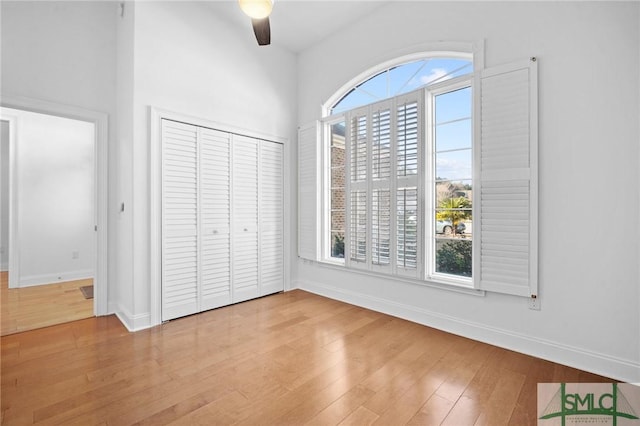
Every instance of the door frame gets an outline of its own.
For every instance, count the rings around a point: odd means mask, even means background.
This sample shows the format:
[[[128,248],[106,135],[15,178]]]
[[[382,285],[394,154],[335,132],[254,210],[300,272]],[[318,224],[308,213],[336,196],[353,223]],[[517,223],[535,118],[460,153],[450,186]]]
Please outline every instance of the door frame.
[[[290,273],[291,245],[290,241],[291,235],[290,228],[291,222],[290,183],[290,145],[287,138],[270,135],[183,114],[155,107],[149,106],[149,123],[150,181],[150,315],[150,326],[162,324],[162,262],[161,258],[162,236],[162,204],[162,120],[165,119],[250,137],[283,144],[284,154],[283,163],[284,217],[284,230],[283,234],[284,248],[284,291],[290,290]]]
[[[95,158],[94,163],[94,171],[96,180],[94,210],[94,221],[97,227],[95,240],[96,248],[94,287],[94,316],[108,315],[108,142],[108,114],[79,107],[61,104],[27,97],[3,95],[0,101],[0,106],[32,112],[73,119],[93,123],[95,132],[94,145]],[[10,223],[9,262],[11,271],[18,257],[11,254],[17,253],[18,244],[17,237],[17,227],[10,215]],[[12,132],[10,126],[10,140],[15,144],[9,148],[14,148],[10,153],[11,159],[14,160],[16,139],[14,130],[12,139]],[[15,201],[17,196],[16,191],[12,191],[10,200],[13,204],[10,210],[14,209],[16,205]],[[10,170],[10,178],[15,178],[15,170]],[[14,187],[14,181],[11,181],[9,187]],[[13,161],[11,169],[15,169],[14,165]]]

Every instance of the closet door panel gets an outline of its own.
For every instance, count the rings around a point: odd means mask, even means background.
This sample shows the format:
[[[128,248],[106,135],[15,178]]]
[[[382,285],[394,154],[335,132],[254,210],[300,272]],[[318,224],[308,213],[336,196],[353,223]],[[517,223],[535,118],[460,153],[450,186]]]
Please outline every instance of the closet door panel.
[[[197,127],[167,120],[162,120],[162,248],[162,320],[167,320],[198,312],[198,180]]]
[[[200,266],[201,282],[201,311],[226,305],[232,303],[231,282],[230,225],[231,193],[230,159],[230,134],[210,129],[200,128],[200,207],[201,262]]]
[[[260,284],[260,295],[272,294],[283,290],[284,286],[283,231],[284,233],[283,198],[283,145],[276,143],[262,141],[260,148],[260,263],[261,267]]]
[[[259,296],[259,273],[258,250],[259,246],[258,225],[258,140],[243,136],[233,135],[232,141],[233,161],[233,186],[232,197],[233,201],[232,280],[233,302],[238,302],[254,298]]]

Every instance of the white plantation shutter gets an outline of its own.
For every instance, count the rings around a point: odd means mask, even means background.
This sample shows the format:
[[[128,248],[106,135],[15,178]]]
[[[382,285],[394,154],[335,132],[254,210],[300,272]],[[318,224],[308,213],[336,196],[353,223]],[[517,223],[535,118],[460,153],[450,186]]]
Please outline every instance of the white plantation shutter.
[[[395,231],[396,235],[396,273],[418,278],[419,268],[419,261],[421,254],[419,238],[421,226],[421,216],[423,212],[419,195],[422,190],[422,186],[419,177],[419,160],[422,150],[420,141],[423,140],[423,111],[421,99],[423,95],[421,91],[411,93],[398,98],[395,105],[395,115],[396,165],[395,169],[396,207]]]
[[[231,217],[230,213],[231,205],[230,146],[231,137],[229,133],[204,128],[200,128],[200,198],[201,214],[200,218],[201,230],[201,304],[200,310],[210,309],[226,305],[232,302],[231,285],[230,223]]]
[[[417,268],[418,254],[418,236],[417,229],[418,219],[417,215],[418,205],[418,195],[416,186],[409,188],[398,188],[397,193],[397,269],[414,270]]]
[[[283,207],[284,203],[283,192],[283,148],[282,144],[261,141],[260,148],[260,266],[261,273],[260,280],[260,296],[284,290],[284,248],[283,244],[284,224]]]
[[[233,236],[232,241],[233,301],[238,302],[259,296],[258,281],[259,274],[258,247],[258,140],[240,135],[233,135],[231,147],[233,160],[232,168],[233,182]]]
[[[348,116],[348,124],[346,145],[347,187],[347,199],[346,206],[348,220],[345,235],[345,253],[346,263],[353,267],[368,268],[369,238],[370,217],[368,211],[369,198],[368,194],[370,173],[368,172],[370,163],[369,154],[370,123],[369,108],[365,107],[354,111]]]
[[[367,259],[367,234],[368,230],[367,225],[367,193],[363,190],[350,191],[350,217],[348,233],[349,249],[349,260],[353,263],[364,263]]]
[[[481,185],[475,185],[474,190],[479,192],[479,202],[474,208],[474,238],[479,239],[474,252],[474,277],[480,289],[522,296],[537,296],[537,61],[532,60],[483,71],[476,82],[476,87],[480,89],[479,109],[477,113],[480,135],[480,150],[476,149],[475,166]]]
[[[198,209],[198,164],[197,127],[167,120],[162,120],[162,199],[162,315],[162,319],[166,320],[194,313],[198,310]]]
[[[308,125],[300,127],[298,133],[298,254],[301,258],[313,260],[317,260],[319,251],[319,219],[318,210],[320,206],[319,153],[320,146],[319,141],[319,124],[315,122]]]
[[[371,269],[386,272],[391,272],[391,223],[392,217],[391,188],[392,166],[392,105],[390,101],[375,104],[371,108],[371,171],[370,175],[371,199]]]
[[[372,259],[371,261],[373,265],[382,266],[386,266],[390,265],[391,218],[391,202],[389,189],[374,189],[372,195],[372,220]]]

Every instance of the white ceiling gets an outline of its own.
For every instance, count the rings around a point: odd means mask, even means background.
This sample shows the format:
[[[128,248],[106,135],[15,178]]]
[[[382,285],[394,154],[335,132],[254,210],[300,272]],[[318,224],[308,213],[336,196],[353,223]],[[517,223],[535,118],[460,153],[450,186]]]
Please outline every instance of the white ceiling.
[[[388,3],[388,1],[377,0],[373,1],[335,0],[275,0],[273,10],[270,19],[272,45],[281,46],[293,52],[298,53],[312,46],[342,28],[346,27]],[[236,1],[218,1],[210,3],[217,14],[224,15],[225,19],[233,23],[244,27],[251,38],[255,38],[252,31],[250,18],[242,13]]]

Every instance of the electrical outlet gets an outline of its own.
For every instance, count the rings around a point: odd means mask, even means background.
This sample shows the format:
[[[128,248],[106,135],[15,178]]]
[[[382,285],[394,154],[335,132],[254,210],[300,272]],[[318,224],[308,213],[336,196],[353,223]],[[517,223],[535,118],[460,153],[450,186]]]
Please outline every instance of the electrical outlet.
[[[540,299],[537,297],[530,297],[528,303],[528,305],[529,309],[534,310],[538,310],[538,312],[541,308],[540,303]]]
[[[72,259],[78,259],[79,257],[79,251],[75,250],[73,251],[72,252]]]

